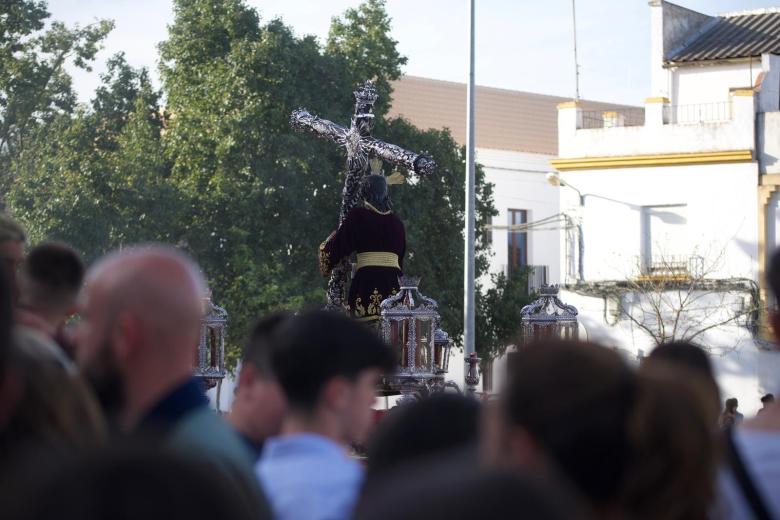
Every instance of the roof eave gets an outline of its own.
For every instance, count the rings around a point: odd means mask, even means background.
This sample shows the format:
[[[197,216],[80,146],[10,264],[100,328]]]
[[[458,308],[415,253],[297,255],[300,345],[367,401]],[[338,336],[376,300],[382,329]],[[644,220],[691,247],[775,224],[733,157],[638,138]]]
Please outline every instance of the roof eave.
[[[668,60],[664,60],[664,67],[666,68],[705,65],[737,64],[747,63],[757,58],[761,58],[760,54],[757,55],[736,57],[718,58],[705,58],[693,60],[684,60],[680,61]]]

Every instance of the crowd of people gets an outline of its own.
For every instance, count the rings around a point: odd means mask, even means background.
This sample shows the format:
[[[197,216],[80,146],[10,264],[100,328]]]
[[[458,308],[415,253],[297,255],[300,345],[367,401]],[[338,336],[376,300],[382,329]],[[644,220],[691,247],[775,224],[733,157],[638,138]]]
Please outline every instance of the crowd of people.
[[[660,345],[636,369],[612,348],[580,341],[544,340],[519,347],[508,365],[506,383],[492,400],[478,400],[448,391],[390,409],[379,421],[374,409],[378,379],[394,369],[397,356],[369,327],[343,315],[314,310],[262,316],[246,339],[232,409],[221,416],[210,407],[203,385],[192,375],[193,350],[198,343],[206,284],[197,263],[180,251],[162,244],[131,247],[109,254],[86,269],[76,251],[62,243],[25,244],[25,231],[9,217],[0,218],[0,509],[8,519],[275,519],[284,520],[538,518],[725,519],[780,518],[780,406],[767,394],[760,414],[743,421],[735,398],[723,402],[706,352],[687,342]],[[769,285],[780,295],[780,255],[775,255],[769,270]],[[773,328],[780,333],[780,316],[772,315]],[[365,446],[365,456],[356,456],[355,445]]]

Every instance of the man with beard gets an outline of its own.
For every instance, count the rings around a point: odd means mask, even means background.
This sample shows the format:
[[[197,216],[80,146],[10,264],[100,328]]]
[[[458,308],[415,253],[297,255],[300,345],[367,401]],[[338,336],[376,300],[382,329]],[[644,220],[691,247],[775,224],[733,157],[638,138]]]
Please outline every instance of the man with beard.
[[[112,424],[119,432],[141,437],[193,456],[201,457],[214,464],[244,489],[251,482],[260,495],[252,474],[253,456],[235,432],[209,408],[202,384],[192,376],[193,353],[198,343],[206,285],[197,265],[182,253],[162,245],[126,249],[100,260],[89,272],[80,304],[81,321],[77,335],[76,361],[93,387]]]

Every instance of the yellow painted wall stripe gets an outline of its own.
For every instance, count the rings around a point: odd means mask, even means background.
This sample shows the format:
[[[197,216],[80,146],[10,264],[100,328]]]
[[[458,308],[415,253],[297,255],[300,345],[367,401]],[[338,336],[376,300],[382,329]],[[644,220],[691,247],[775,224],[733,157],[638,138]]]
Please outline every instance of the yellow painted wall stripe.
[[[753,160],[751,150],[734,150],[732,151],[692,153],[628,156],[557,159],[549,161],[551,165],[559,171],[636,167],[669,166],[682,165],[748,162]]]

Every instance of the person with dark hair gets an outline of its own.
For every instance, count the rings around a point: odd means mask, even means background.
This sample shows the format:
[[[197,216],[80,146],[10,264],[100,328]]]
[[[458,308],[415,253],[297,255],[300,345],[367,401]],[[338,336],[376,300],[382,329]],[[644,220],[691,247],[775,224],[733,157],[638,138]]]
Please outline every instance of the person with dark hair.
[[[390,349],[367,327],[339,313],[317,311],[303,313],[285,321],[274,334],[273,370],[287,398],[289,410],[283,424],[282,435],[268,440],[256,468],[257,475],[270,500],[276,519],[338,520],[350,518],[363,478],[363,468],[348,455],[348,445],[365,441],[373,422],[373,405],[380,376],[394,367],[394,357]]]
[[[743,420],[745,416],[737,411],[738,407],[738,398],[727,398],[725,402],[723,410],[720,414],[718,424],[721,429],[727,429],[739,425]]]
[[[251,487],[237,485],[203,461],[151,445],[134,445],[114,444],[107,448],[79,451],[70,456],[45,452],[26,460],[23,466],[10,474],[2,484],[3,491],[0,506],[4,518],[16,520],[47,520],[53,518],[61,520],[115,520],[124,519],[167,520],[175,518],[185,518],[189,520],[260,520],[268,517],[253,499]]]
[[[362,320],[373,321],[380,319],[380,302],[399,291],[398,278],[401,274],[406,247],[405,229],[401,220],[392,212],[386,179],[383,175],[370,174],[362,180],[361,195],[364,201],[363,206],[351,209],[337,230],[330,235],[320,247],[320,266],[323,276],[329,276],[335,267],[348,259],[353,252],[357,253],[357,270],[349,287],[348,304],[352,315]]]
[[[263,498],[253,472],[254,456],[235,431],[210,408],[203,383],[193,376],[193,358],[199,341],[207,287],[197,263],[181,252],[161,244],[123,249],[100,260],[90,269],[80,303],[80,320],[77,331],[77,364],[90,382],[113,427],[131,436],[148,438],[161,445],[208,461],[223,469],[224,476],[255,483],[259,503]]]
[[[260,319],[255,325],[245,346],[237,381],[237,386],[232,407],[227,417],[228,421],[242,437],[258,459],[265,440],[279,434],[286,409],[286,400],[274,374],[271,364],[271,353],[273,345],[273,333],[290,316],[283,313],[275,313]]]
[[[24,229],[15,221],[9,216],[5,214],[0,214],[0,261],[2,261],[2,269],[6,277],[10,292],[12,301],[15,303],[18,298],[19,292],[17,280],[17,273],[21,264],[24,259],[24,248],[26,241],[26,235]]]
[[[764,406],[760,414],[725,434],[727,466],[721,477],[720,487],[721,495],[720,514],[722,518],[735,519],[752,518],[780,518],[780,446],[780,403],[775,402]],[[776,250],[768,263],[767,281],[776,302],[780,299],[780,250]],[[767,315],[775,337],[775,348],[780,342],[780,313],[776,307]]]
[[[590,518],[572,495],[554,483],[524,474],[504,470],[452,467],[445,463],[433,467],[422,465],[409,468],[404,472],[367,491],[357,508],[355,520],[431,520],[435,519],[458,520],[493,519],[574,520]]]
[[[69,357],[73,355],[73,346],[64,338],[64,327],[67,319],[75,313],[76,301],[85,273],[85,267],[78,253],[65,243],[47,242],[38,245],[31,249],[21,266],[19,277],[20,292],[16,318],[18,334],[29,337],[25,341],[38,343],[65,364],[69,364]]]
[[[6,362],[0,365],[0,461],[6,462],[13,457],[22,457],[26,454],[42,449],[69,451],[74,449],[92,447],[103,443],[106,437],[106,425],[96,400],[82,378],[72,370],[63,370],[63,364],[72,364],[48,337],[34,330],[16,326],[14,336],[10,337],[12,308],[4,273],[0,274],[0,356]]]
[[[705,400],[698,387],[687,385],[684,377],[661,382],[650,376],[637,377],[616,352],[593,344],[551,339],[521,347],[513,358],[506,387],[486,424],[483,451],[488,460],[539,474],[562,475],[576,487],[598,516],[640,518],[705,518],[712,495],[712,443],[704,412]],[[672,480],[667,475],[681,473]]]
[[[85,267],[78,253],[71,247],[63,243],[55,242],[45,242],[32,248],[22,264],[20,273],[22,290],[20,306],[36,313],[54,329],[60,326],[64,315],[72,315],[85,273]]]
[[[532,471],[549,471],[548,460],[572,481],[598,510],[615,507],[619,499],[620,484],[625,477],[630,456],[630,444],[625,432],[636,390],[636,379],[629,368],[616,353],[592,344],[568,342],[541,342],[522,347],[514,354],[506,387],[497,404],[497,423],[491,430],[497,439],[485,438],[484,452],[495,462],[503,462]]]
[[[773,393],[768,393],[761,397],[760,402],[762,403],[762,407],[758,411],[757,413],[760,414],[770,407],[775,401]]]
[[[621,504],[631,518],[653,520],[658,518],[687,520],[708,518],[715,498],[716,479],[720,448],[714,431],[711,391],[685,367],[667,360],[660,360],[640,366],[637,380],[637,392],[627,426],[631,449],[630,465],[621,490]]]
[[[450,393],[439,393],[412,403],[397,406],[389,411],[379,423],[368,445],[367,469],[369,479],[376,478],[405,464],[458,451],[469,451],[468,456],[476,462],[476,456],[480,417],[480,405],[477,400]]]
[[[707,394],[710,405],[708,409],[711,416],[710,423],[714,425],[718,424],[718,417],[720,413],[720,392],[709,357],[703,349],[689,342],[677,341],[662,344],[653,349],[648,357],[644,361],[645,365],[659,360],[671,363],[687,371]]]

